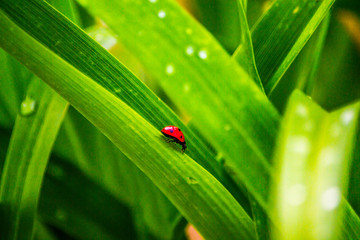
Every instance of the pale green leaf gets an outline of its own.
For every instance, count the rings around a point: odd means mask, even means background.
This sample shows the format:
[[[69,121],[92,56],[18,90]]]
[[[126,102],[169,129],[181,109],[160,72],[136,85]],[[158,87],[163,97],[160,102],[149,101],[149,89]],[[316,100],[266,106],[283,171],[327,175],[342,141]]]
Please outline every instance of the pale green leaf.
[[[343,221],[341,219],[343,209],[341,203],[342,195],[346,195],[350,160],[359,118],[360,102],[350,105],[330,113],[326,112],[299,91],[295,91],[290,99],[284,118],[282,128],[278,140],[277,150],[274,157],[277,164],[277,177],[275,181],[274,199],[275,203],[274,207],[278,219],[280,231],[284,234],[282,239],[336,239]]]

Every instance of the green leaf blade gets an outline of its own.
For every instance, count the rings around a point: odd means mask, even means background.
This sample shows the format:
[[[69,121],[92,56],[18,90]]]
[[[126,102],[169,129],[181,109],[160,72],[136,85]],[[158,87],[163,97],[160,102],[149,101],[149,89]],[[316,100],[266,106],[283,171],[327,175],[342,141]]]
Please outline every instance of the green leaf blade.
[[[271,7],[263,16],[253,28],[252,35],[256,63],[259,74],[267,94],[271,94],[280,79],[308,40],[327,13],[335,0],[315,1],[306,1],[308,0],[294,1],[278,0],[273,3]]]
[[[347,205],[341,205],[342,194],[346,194],[349,162],[354,140],[360,107],[359,102],[331,113],[327,113],[300,92],[295,92],[292,96],[284,118],[282,131],[279,136],[278,146],[275,157],[278,167],[278,171],[274,195],[276,204],[275,208],[280,226],[280,230],[284,235],[284,239],[335,239],[339,232],[343,207],[349,208]]]
[[[72,24],[58,13],[49,5],[44,2],[35,0],[26,2],[15,0],[17,1],[4,1],[0,2],[0,7],[20,26],[33,37],[39,40],[43,44],[104,87],[134,109],[142,116],[160,130],[167,125],[175,125],[181,128],[186,134],[188,145],[192,145],[192,150],[187,153],[224,183],[230,190],[235,188],[225,177],[220,165],[216,160],[214,155],[210,153],[205,144],[189,129],[185,125],[174,112],[126,68],[104,49],[100,46],[76,26]],[[31,12],[26,10],[31,8]],[[151,61],[155,63],[158,61]]]
[[[246,1],[237,0],[237,3],[239,19],[240,24],[241,28],[241,37],[240,46],[236,50],[233,55],[233,56],[239,64],[239,65],[243,67],[256,83],[260,89],[264,90],[261,80],[256,67],[255,58],[253,50],[253,46],[250,32],[245,12],[246,6]]]
[[[30,87],[26,101],[23,102],[21,112],[24,116],[18,115],[6,159],[3,173],[1,177],[0,200],[2,207],[4,224],[2,224],[2,232],[6,239],[31,239],[33,233],[33,229],[42,180],[47,164],[50,153],[68,105],[66,101],[56,94],[43,83],[39,80],[35,79]]]
[[[284,99],[288,99],[294,89],[298,89],[304,91],[311,96],[312,90],[313,90],[319,68],[321,56],[330,22],[331,16],[329,13],[324,19],[321,24],[316,30],[289,68],[284,75],[279,83],[269,97],[279,111],[283,112],[287,101],[284,101]]]
[[[168,197],[194,226],[206,237],[213,239],[220,239],[227,238],[232,239],[242,236],[249,239],[253,238],[253,225],[251,220],[245,212],[224,187],[211,175],[199,165],[186,155],[169,148],[169,144],[165,142],[159,131],[143,119],[133,110],[110,93],[44,47],[22,31],[3,14],[1,14],[0,21],[2,36],[9,36],[15,41],[9,42],[4,38],[0,37],[1,46],[13,54],[21,61],[31,58],[27,66],[60,93],[95,125],[145,173]],[[197,183],[189,182],[189,178],[195,179]],[[16,44],[16,52],[13,44]]]
[[[279,115],[253,81],[247,74],[221,47],[208,32],[192,19],[173,1],[163,1],[154,3],[138,1],[112,1],[110,5],[108,1],[83,1],[79,2],[96,15],[101,17],[112,30],[118,34],[118,40],[136,55],[149,72],[156,77],[163,88],[177,105],[187,111],[192,118],[192,122],[203,135],[207,136],[219,153],[225,156],[227,168],[234,173],[238,185],[245,184],[264,208],[266,204],[270,172],[269,161],[271,157],[273,140],[275,138]],[[187,54],[186,49],[190,45],[196,50],[191,54]],[[170,63],[174,68],[170,75],[166,70]],[[157,15],[161,11],[165,11],[167,15],[162,18]],[[149,28],[144,29],[142,21],[149,22]],[[168,36],[177,36],[172,39]],[[123,14],[119,14],[122,10]]]

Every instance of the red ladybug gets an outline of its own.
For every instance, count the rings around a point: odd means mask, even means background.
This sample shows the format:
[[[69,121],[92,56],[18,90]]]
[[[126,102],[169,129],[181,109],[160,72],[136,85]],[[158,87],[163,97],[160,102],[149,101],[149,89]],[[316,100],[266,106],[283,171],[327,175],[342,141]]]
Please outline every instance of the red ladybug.
[[[187,148],[184,136],[182,132],[178,127],[174,126],[165,126],[161,131],[165,136],[169,138],[169,141],[175,142],[181,145],[182,147],[182,151],[185,152],[186,148]]]

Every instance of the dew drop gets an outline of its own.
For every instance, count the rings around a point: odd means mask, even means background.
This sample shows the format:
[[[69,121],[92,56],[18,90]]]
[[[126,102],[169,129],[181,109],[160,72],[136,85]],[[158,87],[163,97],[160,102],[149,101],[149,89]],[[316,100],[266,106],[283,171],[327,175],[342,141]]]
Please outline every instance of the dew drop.
[[[149,2],[153,3],[157,2],[157,0],[149,0]]]
[[[198,181],[195,179],[191,177],[187,177],[187,183],[190,184],[198,184]]]
[[[331,147],[327,147],[320,152],[319,157],[319,161],[323,166],[327,166],[336,163],[336,160],[338,155],[337,151],[333,148]]]
[[[293,136],[288,139],[288,148],[289,150],[299,154],[305,154],[309,152],[310,144],[307,138],[306,137],[298,136]]]
[[[296,109],[297,114],[303,117],[304,117],[306,116],[308,112],[305,106],[303,105],[298,105]]]
[[[23,116],[28,116],[34,113],[36,106],[36,101],[33,99],[27,96],[25,100],[21,103],[20,114]]]
[[[201,50],[200,52],[199,50],[198,56],[202,59],[206,59],[208,57],[207,52],[206,50]]]
[[[299,6],[297,6],[293,11],[292,13],[295,14],[299,11]]]
[[[95,36],[95,40],[99,42],[103,41],[104,39],[104,38],[103,34],[96,34]]]
[[[344,112],[343,112],[341,116],[341,119],[344,125],[349,124],[354,117],[354,112],[352,110],[348,110]]]
[[[341,199],[341,195],[340,190],[337,186],[333,186],[324,191],[321,198],[321,205],[323,209],[327,211],[331,211],[335,209],[339,204]]]
[[[166,66],[166,72],[168,75],[172,75],[174,72],[174,66],[170,64]]]
[[[187,92],[191,89],[190,88],[189,84],[185,83],[187,84],[184,84],[184,91]]]
[[[161,18],[165,18],[166,15],[165,11],[161,10],[158,12],[158,17]]]
[[[305,201],[306,197],[306,186],[303,184],[294,184],[294,185],[288,188],[286,192],[286,200],[289,205],[294,206],[298,206],[302,204]]]
[[[186,53],[189,55],[193,55],[194,52],[194,48],[192,46],[188,46],[186,49]]]

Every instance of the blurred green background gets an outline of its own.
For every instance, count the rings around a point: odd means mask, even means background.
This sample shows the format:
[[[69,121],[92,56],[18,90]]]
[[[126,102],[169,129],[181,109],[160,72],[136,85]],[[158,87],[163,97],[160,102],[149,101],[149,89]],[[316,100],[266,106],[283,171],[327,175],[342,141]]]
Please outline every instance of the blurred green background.
[[[34,239],[185,239],[186,235],[183,230],[187,224],[167,198],[138,168],[83,116],[70,106],[61,126],[52,150],[41,190],[36,228]],[[281,115],[284,113],[288,98],[295,88],[302,90],[327,111],[334,110],[360,99],[360,2],[356,0],[337,0],[328,15],[309,40],[286,72],[269,98]],[[218,154],[207,138],[192,125],[192,115],[174,103],[151,73],[144,67],[135,54],[113,38],[114,34],[99,17],[91,15],[86,8],[75,1],[50,1],[61,12],[83,28],[86,32],[115,56],[178,114],[185,123],[196,132],[198,136],[208,143],[208,147],[221,159],[221,153]],[[5,160],[12,131],[26,94],[30,81],[36,81],[34,75],[5,51],[0,50],[0,150],[1,170]],[[195,0],[178,0],[179,4],[207,29],[231,56],[240,43],[242,34],[239,19],[236,0]],[[356,213],[360,215],[360,135],[358,131],[349,180],[348,200]],[[250,30],[271,5],[271,1],[247,1],[246,14]],[[321,30],[325,39],[319,41]],[[319,55],[318,59],[311,58],[315,54]],[[311,83],[306,82],[309,77],[313,79]]]

